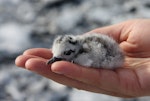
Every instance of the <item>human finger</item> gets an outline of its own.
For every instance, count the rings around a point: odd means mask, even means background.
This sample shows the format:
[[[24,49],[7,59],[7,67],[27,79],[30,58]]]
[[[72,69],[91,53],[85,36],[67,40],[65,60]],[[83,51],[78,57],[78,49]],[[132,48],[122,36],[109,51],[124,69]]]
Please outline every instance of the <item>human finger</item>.
[[[119,90],[117,85],[119,85],[119,81],[117,75],[114,71],[102,69],[97,69],[85,68],[68,62],[61,61],[61,62],[52,64],[51,68],[53,72],[60,74],[62,74],[73,79],[75,79],[91,85],[96,86],[103,88],[107,89],[105,90],[110,90],[111,88],[111,91],[117,90],[118,89]]]
[[[78,89],[93,91],[96,91],[96,88],[94,87],[90,87],[92,86],[83,83],[79,81],[66,77],[64,75],[53,73],[55,72],[52,72],[50,67],[51,67],[50,65],[46,65],[45,63],[46,61],[45,59],[33,58],[31,59],[29,59],[26,63],[25,65],[26,69],[27,69],[34,72],[39,74],[50,79],[62,84],[69,86],[74,87]]]
[[[51,58],[52,56],[52,54],[51,49],[43,48],[31,48],[33,49],[29,49],[24,52],[23,55],[32,55],[40,57],[47,59]]]
[[[49,67],[51,66],[48,66],[45,64],[46,60],[41,58],[42,59],[38,58],[32,58],[30,59],[26,62],[26,67],[27,69],[37,73],[43,76],[53,80],[59,83],[69,86],[79,89],[84,90],[90,91],[98,93],[106,94],[116,96],[122,96],[127,97],[127,95],[123,95],[119,93],[107,91],[107,90],[100,89],[95,86],[89,85],[81,81],[76,80],[71,78],[69,78],[63,75],[54,73],[54,71],[53,73]]]
[[[123,28],[123,24],[121,23],[117,24],[108,26],[95,29],[87,33],[95,33],[106,34],[112,37],[112,39],[113,37],[115,41],[116,40],[119,44],[121,42],[120,35],[121,35],[121,31]]]
[[[28,59],[32,58],[36,58],[38,56],[28,55],[22,55],[18,56],[15,60],[15,64],[19,67],[25,67],[25,64]]]

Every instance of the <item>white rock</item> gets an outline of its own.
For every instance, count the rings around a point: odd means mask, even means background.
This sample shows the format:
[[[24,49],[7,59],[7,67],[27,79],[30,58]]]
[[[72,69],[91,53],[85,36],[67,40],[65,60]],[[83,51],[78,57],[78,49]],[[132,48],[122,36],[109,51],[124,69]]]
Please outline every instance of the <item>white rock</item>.
[[[21,51],[25,49],[30,46],[29,39],[29,34],[30,28],[26,27],[27,26],[22,26],[16,23],[7,23],[0,26],[0,48],[1,46],[0,50],[9,52],[10,53],[16,53]]]

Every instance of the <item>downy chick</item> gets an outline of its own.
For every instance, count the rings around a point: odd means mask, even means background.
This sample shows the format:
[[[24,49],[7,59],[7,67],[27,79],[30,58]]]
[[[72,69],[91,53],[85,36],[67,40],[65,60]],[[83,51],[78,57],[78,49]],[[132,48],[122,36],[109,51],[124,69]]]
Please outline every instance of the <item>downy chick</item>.
[[[47,64],[51,64],[57,61],[66,60],[64,61],[69,61],[82,66],[95,68],[99,68],[112,69],[117,68],[122,66],[124,62],[124,56],[122,51],[119,47],[118,43],[110,37],[103,34],[94,33],[90,34],[79,35],[75,36],[71,35],[58,36],[54,41],[52,48],[53,57],[47,62]]]

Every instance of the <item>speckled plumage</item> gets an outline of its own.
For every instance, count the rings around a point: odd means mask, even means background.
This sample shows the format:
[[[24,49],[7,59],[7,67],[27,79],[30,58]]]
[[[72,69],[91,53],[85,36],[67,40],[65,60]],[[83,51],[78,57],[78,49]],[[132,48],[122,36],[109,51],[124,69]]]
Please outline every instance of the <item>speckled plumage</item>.
[[[97,68],[101,68],[112,69],[117,68],[122,66],[124,62],[124,56],[122,51],[119,47],[118,43],[110,37],[106,35],[102,34],[93,33],[91,34],[78,35],[76,36],[70,35],[58,36],[54,41],[52,48],[53,58],[49,60],[47,64],[50,64],[56,61],[58,61],[63,60],[68,61],[87,67]]]

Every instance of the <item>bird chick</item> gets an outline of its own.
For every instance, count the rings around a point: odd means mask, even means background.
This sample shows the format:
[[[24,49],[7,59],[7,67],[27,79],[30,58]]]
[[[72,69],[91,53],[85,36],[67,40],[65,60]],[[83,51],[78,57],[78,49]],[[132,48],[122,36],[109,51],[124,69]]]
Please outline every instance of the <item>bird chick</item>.
[[[110,37],[106,35],[97,33],[90,33],[92,34],[76,35],[78,36],[69,35],[59,36],[54,40],[52,48],[53,57],[47,62],[47,64],[51,64],[57,61],[61,61],[62,60],[72,62],[79,65],[87,67],[95,68],[99,68],[112,69],[117,68],[122,66],[124,62],[124,56],[122,51],[119,47],[118,43]]]

